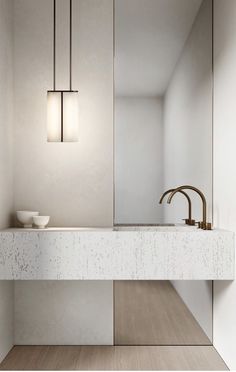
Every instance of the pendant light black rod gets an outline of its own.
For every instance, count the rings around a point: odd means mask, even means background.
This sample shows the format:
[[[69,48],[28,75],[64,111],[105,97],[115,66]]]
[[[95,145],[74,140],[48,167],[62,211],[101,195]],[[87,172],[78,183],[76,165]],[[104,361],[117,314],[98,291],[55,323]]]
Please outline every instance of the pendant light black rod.
[[[70,22],[69,20],[70,26],[69,24],[70,32],[70,39],[69,56],[69,86],[70,92],[72,89],[72,0],[70,0]]]
[[[55,92],[56,88],[56,0],[53,0],[53,89]]]
[[[53,89],[55,92],[56,88],[56,0],[53,0]],[[69,91],[72,91],[72,0],[70,0],[69,22]]]

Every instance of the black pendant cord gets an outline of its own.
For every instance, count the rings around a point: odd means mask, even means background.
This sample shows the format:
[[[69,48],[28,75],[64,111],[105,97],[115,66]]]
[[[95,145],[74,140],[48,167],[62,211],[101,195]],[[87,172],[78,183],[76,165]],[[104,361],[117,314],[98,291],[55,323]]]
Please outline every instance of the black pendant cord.
[[[70,33],[69,31],[70,37],[69,35],[70,40],[69,55],[69,88],[71,92],[72,90],[72,0],[70,0],[70,19],[69,23]]]
[[[61,142],[64,142],[64,131],[63,114],[64,116],[63,109],[63,91],[61,91]]]
[[[53,0],[53,89],[55,92],[56,88],[56,0]]]

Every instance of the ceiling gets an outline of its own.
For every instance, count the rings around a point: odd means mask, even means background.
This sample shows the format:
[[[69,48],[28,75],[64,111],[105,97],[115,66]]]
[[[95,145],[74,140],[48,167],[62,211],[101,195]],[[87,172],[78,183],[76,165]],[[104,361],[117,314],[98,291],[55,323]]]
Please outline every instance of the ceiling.
[[[162,96],[165,92],[176,64],[189,34],[195,18],[203,0],[115,0],[115,89],[116,95],[125,96]]]

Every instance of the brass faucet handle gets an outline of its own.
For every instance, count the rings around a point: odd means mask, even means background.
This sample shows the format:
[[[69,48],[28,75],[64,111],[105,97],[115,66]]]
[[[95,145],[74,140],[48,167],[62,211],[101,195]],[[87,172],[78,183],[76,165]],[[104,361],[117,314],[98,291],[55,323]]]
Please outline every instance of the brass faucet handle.
[[[184,219],[182,220],[186,222],[184,223],[191,226],[195,226],[195,222],[196,224],[195,220],[191,219],[187,218],[189,219]]]
[[[197,222],[198,228],[205,230],[212,230],[212,224],[208,222],[206,223],[203,222],[203,221],[199,221]]]
[[[188,225],[193,226],[195,226],[195,222],[196,223],[194,219],[190,219],[189,221],[188,219]]]
[[[212,230],[212,224],[210,222],[206,222],[206,223],[203,228],[205,230]]]

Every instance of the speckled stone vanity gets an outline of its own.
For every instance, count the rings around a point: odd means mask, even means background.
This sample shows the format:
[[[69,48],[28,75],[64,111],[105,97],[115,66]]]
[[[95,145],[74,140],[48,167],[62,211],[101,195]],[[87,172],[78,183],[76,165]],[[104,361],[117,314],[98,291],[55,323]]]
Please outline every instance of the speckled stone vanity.
[[[223,230],[202,231],[194,227],[182,226],[162,227],[148,227],[130,228],[49,228],[45,230],[25,229],[8,229],[0,231],[0,280],[120,280],[124,279],[139,280],[145,279],[162,280],[234,280],[234,233]]]

